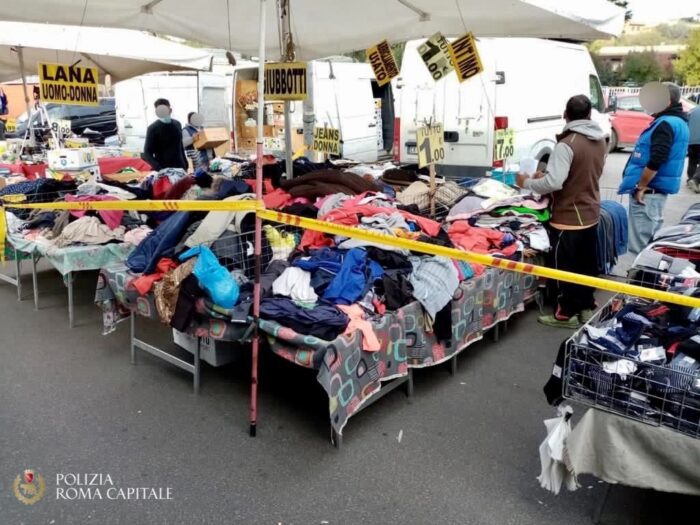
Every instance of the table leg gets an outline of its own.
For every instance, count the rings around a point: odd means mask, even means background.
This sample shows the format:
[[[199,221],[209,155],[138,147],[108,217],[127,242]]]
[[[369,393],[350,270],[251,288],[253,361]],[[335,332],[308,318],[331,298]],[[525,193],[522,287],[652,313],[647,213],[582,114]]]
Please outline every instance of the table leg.
[[[32,254],[32,281],[33,289],[34,307],[35,311],[39,309],[39,296],[38,285],[37,266],[37,262],[38,258],[37,258],[36,254]]]
[[[22,300],[22,294],[21,271],[21,267],[20,252],[15,249],[14,251],[15,261],[16,281],[17,281],[16,285],[17,291],[17,300],[20,301]]]
[[[256,332],[253,337],[251,351],[252,351],[251,376],[250,409],[250,422],[249,433],[250,437],[255,437],[257,432],[257,402],[258,370],[259,346],[261,340],[256,328]]]
[[[600,503],[597,507],[594,514],[593,519],[594,525],[599,525],[601,521],[602,515],[606,505],[612,488],[612,484],[606,483],[606,487],[602,498]]]
[[[134,343],[135,335],[135,315],[134,311],[131,311],[130,318],[130,361],[132,365],[136,365],[136,351],[135,353],[136,348]]]
[[[194,356],[194,393],[197,394],[199,393],[200,383],[200,361],[201,341],[201,337],[197,337],[197,342],[195,351]]]
[[[74,328],[74,313],[73,306],[74,308],[73,293],[73,285],[74,277],[72,272],[69,272],[66,277],[67,281],[66,283],[68,290],[68,306],[69,324],[69,328]]]
[[[458,355],[456,354],[451,358],[450,363],[450,375],[455,376],[457,372],[457,359]]]

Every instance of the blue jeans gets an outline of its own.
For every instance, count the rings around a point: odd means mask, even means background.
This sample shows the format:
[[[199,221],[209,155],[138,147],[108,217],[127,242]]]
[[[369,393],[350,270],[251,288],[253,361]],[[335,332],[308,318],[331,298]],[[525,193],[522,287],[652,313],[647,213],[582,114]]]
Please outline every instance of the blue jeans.
[[[651,240],[653,236],[663,225],[664,208],[668,196],[664,194],[646,194],[644,197],[644,205],[639,205],[631,194],[629,197],[629,217],[628,221],[629,229],[629,250],[632,254],[636,255],[642,251]]]

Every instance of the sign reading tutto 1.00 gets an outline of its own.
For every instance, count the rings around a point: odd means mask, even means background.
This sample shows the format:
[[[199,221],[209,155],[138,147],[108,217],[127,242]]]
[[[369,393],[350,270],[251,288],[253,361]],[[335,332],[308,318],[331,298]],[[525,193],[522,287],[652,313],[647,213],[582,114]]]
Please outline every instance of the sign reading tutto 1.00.
[[[264,94],[266,100],[283,100],[281,101],[304,100],[307,98],[307,64],[303,62],[296,62],[290,63],[279,62],[265,64],[265,71]]]
[[[61,64],[38,63],[38,68],[40,87],[40,101],[45,102],[51,102],[64,104],[85,105],[99,106],[98,89],[98,68],[72,66]]]

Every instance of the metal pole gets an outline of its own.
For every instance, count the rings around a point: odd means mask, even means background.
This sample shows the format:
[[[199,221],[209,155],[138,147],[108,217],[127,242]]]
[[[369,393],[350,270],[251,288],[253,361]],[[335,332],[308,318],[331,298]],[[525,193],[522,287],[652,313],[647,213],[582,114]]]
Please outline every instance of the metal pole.
[[[262,220],[256,216],[255,225],[255,243],[254,247],[255,263],[254,295],[253,302],[253,321],[255,326],[252,343],[251,386],[250,413],[250,424],[249,433],[252,438],[256,435],[257,421],[257,395],[258,373],[258,362],[260,339],[258,332],[258,323],[260,308],[261,286],[260,288]],[[264,105],[264,79],[266,12],[266,0],[260,0],[260,32],[258,60],[258,111],[256,149],[256,199],[262,200],[263,154],[263,127]]]
[[[18,45],[17,49],[20,71],[24,94],[27,116],[28,120],[31,115],[31,111],[30,100],[27,89],[27,85],[26,81],[24,59],[23,51],[23,47],[19,46]]]
[[[293,179],[293,154],[294,154],[292,142],[291,116],[290,107],[290,101],[284,101],[285,134],[286,166],[285,174],[287,179]]]

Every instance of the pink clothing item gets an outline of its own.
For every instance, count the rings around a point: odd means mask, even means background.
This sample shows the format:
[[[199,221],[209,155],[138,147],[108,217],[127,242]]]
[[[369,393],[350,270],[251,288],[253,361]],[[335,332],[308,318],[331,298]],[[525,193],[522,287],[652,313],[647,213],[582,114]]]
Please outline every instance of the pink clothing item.
[[[364,319],[364,311],[358,304],[351,305],[337,305],[335,306],[348,316],[350,321],[344,333],[347,335],[352,335],[356,329],[362,331],[363,341],[362,346],[364,351],[373,352],[379,351],[381,347],[377,337],[370,322]]]
[[[152,230],[147,226],[141,226],[125,233],[124,238],[124,242],[132,245],[137,246],[150,234]]]
[[[121,223],[124,213],[122,210],[100,210],[98,214],[104,223],[111,229],[117,228]],[[120,199],[113,196],[107,195],[66,195],[65,200],[68,202],[81,202],[104,201],[115,201]],[[71,210],[70,214],[76,217],[84,217],[87,211],[78,210]]]
[[[517,250],[517,244],[512,244],[504,248],[501,247],[505,234],[499,231],[483,228],[473,227],[466,221],[458,221],[451,224],[448,230],[448,234],[450,239],[454,245],[466,251],[486,254],[495,253],[501,254],[507,256],[513,255]]]
[[[283,190],[279,188],[263,196],[263,201],[266,208],[271,209],[279,209],[291,204],[292,198],[288,193]]]

